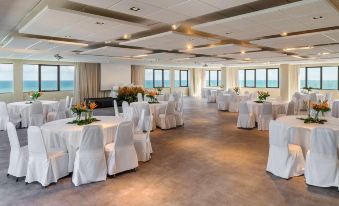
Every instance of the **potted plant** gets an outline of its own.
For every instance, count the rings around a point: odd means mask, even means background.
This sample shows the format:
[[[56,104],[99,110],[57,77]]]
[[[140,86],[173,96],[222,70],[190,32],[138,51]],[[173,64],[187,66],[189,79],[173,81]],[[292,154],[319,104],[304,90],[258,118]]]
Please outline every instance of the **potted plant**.
[[[33,91],[29,93],[30,98],[32,101],[36,101],[39,97],[41,97],[43,93],[41,93],[43,92]]]
[[[149,100],[148,102],[152,104],[153,103],[159,103],[156,97],[157,96],[157,92],[154,90],[150,90],[146,91],[146,96]]]

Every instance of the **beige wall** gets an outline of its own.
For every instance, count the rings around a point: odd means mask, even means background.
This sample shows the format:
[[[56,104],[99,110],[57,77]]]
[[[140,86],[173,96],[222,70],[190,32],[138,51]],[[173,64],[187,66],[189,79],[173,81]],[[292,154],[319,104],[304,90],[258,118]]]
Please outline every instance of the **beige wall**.
[[[7,103],[18,101],[23,101],[28,99],[28,94],[23,92],[23,64],[41,64],[62,65],[73,65],[73,63],[57,62],[34,61],[18,60],[14,60],[0,59],[0,63],[11,63],[13,64],[14,82],[14,92],[12,93],[1,93],[0,96],[0,101],[4,101]],[[41,99],[48,100],[59,100],[64,98],[67,96],[73,96],[73,91],[62,91],[58,92],[45,92],[41,98]]]

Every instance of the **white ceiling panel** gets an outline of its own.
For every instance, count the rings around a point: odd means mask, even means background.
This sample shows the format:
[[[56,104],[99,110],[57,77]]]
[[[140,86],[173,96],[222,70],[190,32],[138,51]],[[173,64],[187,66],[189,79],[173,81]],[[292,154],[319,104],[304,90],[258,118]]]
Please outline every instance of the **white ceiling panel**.
[[[323,46],[321,47],[331,52],[332,53],[338,53],[339,51],[339,44],[334,44],[336,45],[331,45]]]
[[[85,4],[88,5],[102,8],[106,8],[110,7],[119,2],[123,0],[69,0],[77,3]]]
[[[258,0],[200,0],[200,1],[208,4],[216,8],[221,9],[226,9],[234,7],[245,4],[253,2]]]
[[[119,44],[124,45],[140,47],[152,49],[162,49],[166,50],[183,49],[189,44],[193,46],[196,46],[210,44],[214,42],[213,40],[205,38],[185,35],[177,32],[169,31],[170,32],[166,32],[154,35],[141,38],[128,41]]]
[[[188,0],[168,8],[168,10],[170,10],[174,12],[189,16],[190,17],[195,17],[211,13],[215,12],[219,10],[220,10],[206,3],[196,0]]]
[[[190,18],[190,17],[183,14],[178,13],[176,12],[163,9],[155,12],[153,12],[149,14],[145,15],[145,18],[150,19],[156,21],[158,21],[169,24],[173,24],[178,22],[183,21]]]
[[[267,51],[263,51],[259,52],[254,52],[242,54],[229,54],[224,56],[237,59],[248,59],[246,58],[255,59],[262,59],[276,57],[283,57],[287,55],[275,52]]]
[[[166,60],[181,59],[194,57],[194,55],[186,54],[170,53],[165,52],[161,53],[156,53],[147,55],[144,59],[153,59],[162,60]]]
[[[157,12],[160,8],[158,7],[147,3],[141,2],[134,0],[123,0],[109,8],[111,10],[136,16],[143,17],[151,13]],[[134,11],[130,9],[133,7],[141,9],[138,11]]]
[[[212,57],[197,57],[193,58],[184,58],[180,59],[180,58],[175,60],[175,61],[180,62],[189,62],[194,63],[196,62],[201,63],[212,62],[216,62],[225,61],[225,59]]]
[[[86,51],[81,53],[81,54],[94,55],[110,56],[111,57],[115,56],[117,57],[130,56],[134,56],[146,54],[150,53],[151,52],[147,50],[135,49],[126,48],[114,47],[106,46],[100,48]]]
[[[251,51],[257,51],[261,49],[255,48],[251,48],[237,45],[231,44],[226,44],[228,45],[212,46],[208,47],[194,48],[189,51],[185,51],[188,52],[199,54],[212,55],[220,55],[232,53],[239,53],[242,51],[246,51],[244,52]]]
[[[331,6],[329,2],[322,0],[307,0],[272,8],[246,14],[224,19],[197,25],[193,27],[195,29],[220,35],[222,35],[237,39],[254,39],[260,37],[279,34],[285,32],[289,33],[294,32],[313,29],[317,29],[326,27],[339,26],[339,15],[337,10]],[[317,16],[321,16],[324,18],[316,20],[312,18]]]
[[[189,0],[157,0],[153,1],[149,0],[137,0],[135,1],[140,2],[152,5],[156,7],[162,8],[163,9],[167,9],[167,8],[187,1]]]
[[[36,16],[32,19],[24,26],[18,31],[21,33],[25,33],[38,35],[42,35],[65,38],[75,39],[99,42],[107,40],[111,40],[122,36],[125,34],[129,34],[138,32],[146,30],[147,28],[122,22],[117,20],[110,20],[98,18],[90,17],[80,14],[76,14],[69,11],[60,10],[56,10],[46,7]]]
[[[35,44],[36,44],[40,41],[36,39],[23,38],[19,37],[12,37],[8,42],[4,44],[3,48],[11,48],[24,49],[29,48]]]

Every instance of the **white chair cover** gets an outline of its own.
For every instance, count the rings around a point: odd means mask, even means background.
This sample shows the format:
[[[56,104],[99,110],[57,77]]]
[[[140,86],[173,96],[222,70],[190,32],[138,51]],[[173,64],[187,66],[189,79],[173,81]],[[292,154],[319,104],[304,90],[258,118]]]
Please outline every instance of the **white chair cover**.
[[[102,181],[106,180],[107,172],[107,168],[106,161],[104,153],[104,139],[103,134],[102,127],[98,125],[92,125],[84,127],[81,133],[81,140],[80,145],[75,157],[73,174],[72,181],[75,186],[92,182]]]
[[[114,175],[121,172],[130,170],[134,169],[138,167],[138,159],[134,145],[133,131],[132,124],[129,120],[124,122],[120,123],[117,129],[114,142],[106,145],[105,148],[105,154],[107,162],[108,170],[108,175]]]
[[[295,115],[295,103],[292,101],[290,101],[288,105],[286,115],[289,115],[287,116],[291,115]]]
[[[68,175],[68,154],[61,150],[58,151],[56,150],[52,152],[47,152],[44,142],[42,134],[40,128],[36,126],[30,126],[28,129],[28,145],[29,157],[27,169],[27,173],[25,181],[29,183],[37,181],[43,186],[47,186],[51,183],[56,182],[60,178]]]
[[[37,101],[33,102],[30,108],[29,117],[29,126],[42,126],[44,122],[43,107],[41,102],[40,101]]]
[[[239,102],[236,94],[231,94],[231,95],[228,107],[229,112],[238,112],[239,110]]]
[[[317,103],[317,97],[316,93],[310,93],[309,96],[310,101],[314,103]]]
[[[250,94],[250,99],[257,99],[257,92],[254,92]]]
[[[249,91],[245,91],[244,94],[244,95],[249,96],[250,95]]]
[[[289,135],[288,128],[283,124],[279,124],[276,120],[271,120],[269,127],[269,154],[268,159],[267,166],[266,170],[277,176],[287,179],[294,176],[299,176],[304,173],[304,169],[305,163],[303,154],[300,146],[296,145],[289,144]]]
[[[138,102],[143,102],[144,101],[141,93],[138,93],[137,96]]]
[[[173,101],[168,101],[168,103],[164,114],[160,114],[159,117],[158,126],[162,129],[166,129],[175,128],[176,126],[175,109],[175,102]]]
[[[56,112],[49,112],[47,116],[47,122],[49,122],[61,119],[65,119],[66,117],[66,101],[64,100],[60,100],[58,104],[58,108]]]
[[[210,103],[215,103],[216,101],[216,95],[215,97],[216,93],[217,92],[213,92],[213,94],[210,89],[208,89],[206,90],[206,94],[207,102]]]
[[[65,103],[65,109],[71,108],[70,107],[70,97],[68,96],[66,96]]]
[[[127,101],[123,101],[122,104],[122,109],[124,118],[125,116],[126,114],[127,116],[127,112],[129,105]]]
[[[261,113],[259,116],[258,121],[258,130],[268,130],[269,128],[269,124],[270,122],[273,118],[272,107],[272,103],[264,102],[263,105]]]
[[[248,107],[247,102],[241,102],[239,106],[239,113],[237,123],[237,127],[240,128],[254,128],[255,126],[255,118],[253,114],[249,112],[249,108]]]
[[[228,110],[228,105],[227,96],[225,96],[222,94],[221,93],[218,97],[218,101],[217,106],[218,106],[218,110],[224,111]]]
[[[307,154],[306,159],[305,175],[306,183],[310,185],[322,187],[329,187],[333,186],[337,187],[339,186],[338,177],[338,166],[337,145],[337,141],[336,136],[333,130],[329,128],[323,128],[319,127],[313,129],[311,133],[310,148]]]
[[[301,94],[299,92],[295,92],[292,97],[292,99],[293,103],[294,101],[295,111],[294,113],[298,115],[300,114],[300,110],[302,107],[303,103],[301,98]]]
[[[74,98],[72,97],[71,96],[68,106],[66,105],[67,106],[66,111],[66,116],[67,118],[71,118],[73,115],[71,109],[73,105],[74,101]]]
[[[28,159],[28,146],[20,147],[19,139],[18,138],[16,129],[13,123],[9,122],[7,124],[7,132],[10,144],[11,149],[10,153],[10,157],[8,170],[8,174],[9,174],[16,177],[21,177],[26,176]]]
[[[119,114],[118,106],[116,100],[112,101],[114,102],[114,111],[115,117],[120,117],[120,112]]]
[[[177,108],[175,112],[176,125],[178,126],[182,126],[184,125],[183,104],[183,98],[181,98],[178,103],[177,106]]]
[[[0,131],[2,130],[6,130],[7,124],[9,121],[9,116],[6,103],[4,102],[0,102]]]
[[[169,96],[171,96],[167,93],[165,93],[164,96],[164,101],[168,101],[169,100]]]
[[[145,162],[151,159],[152,148],[150,140],[151,124],[148,128],[148,130],[146,133],[142,132],[136,133],[134,135],[134,144],[138,159],[138,161],[142,161]],[[153,120],[153,119],[151,116],[151,119],[150,124]]]

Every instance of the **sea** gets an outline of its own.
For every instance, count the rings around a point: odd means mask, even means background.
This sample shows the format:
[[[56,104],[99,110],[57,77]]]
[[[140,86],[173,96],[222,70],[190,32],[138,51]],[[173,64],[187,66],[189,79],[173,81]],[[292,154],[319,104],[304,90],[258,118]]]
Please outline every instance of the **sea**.
[[[24,81],[23,84],[23,91],[26,92],[34,91],[38,91],[39,88],[38,83],[37,81]],[[14,91],[13,82],[11,81],[0,81],[0,93],[7,93],[12,92]],[[60,83],[60,90],[63,91],[70,91],[74,90],[74,81],[70,80],[61,80]],[[57,82],[55,81],[42,81],[41,84],[42,90],[46,91],[51,90],[57,90]]]

